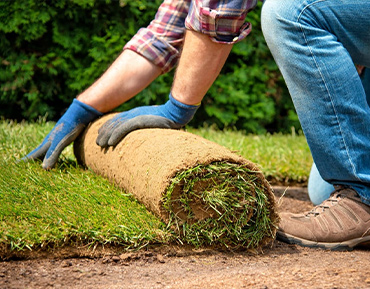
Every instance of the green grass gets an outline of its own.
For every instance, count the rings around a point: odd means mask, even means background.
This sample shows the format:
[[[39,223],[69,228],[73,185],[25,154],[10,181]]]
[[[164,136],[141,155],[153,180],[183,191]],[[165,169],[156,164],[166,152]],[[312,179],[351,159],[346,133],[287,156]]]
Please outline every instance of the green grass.
[[[7,121],[0,121],[0,250],[33,248],[71,244],[119,244],[126,248],[138,248],[148,244],[172,242],[176,238],[166,226],[134,199],[104,179],[87,170],[82,169],[76,164],[71,145],[64,151],[57,168],[50,171],[43,171],[39,162],[17,163],[15,161],[36,147],[53,127],[54,123],[15,123]],[[201,129],[190,131],[239,152],[243,156],[259,164],[265,174],[278,180],[305,181],[312,161],[304,136],[288,135],[247,136],[239,132]]]
[[[190,129],[188,131],[224,146],[232,150],[260,166],[266,178],[273,183],[307,183],[308,177],[312,163],[312,158],[305,137],[301,134],[297,135],[294,131],[289,135],[280,134],[254,135],[246,135],[242,132],[238,131],[221,131],[213,129],[203,128],[198,130]]]
[[[0,122],[0,247],[14,249],[32,248],[47,245],[60,246],[64,244],[93,244],[97,242],[104,244],[111,243],[123,245],[128,248],[144,246],[149,243],[166,242],[172,237],[159,220],[134,199],[115,187],[106,180],[89,171],[82,170],[77,164],[73,156],[71,146],[65,151],[61,164],[56,169],[49,171],[44,171],[38,162],[16,163],[15,160],[24,155],[38,144],[51,128],[51,124],[44,125],[38,124],[17,124],[5,122]]]
[[[247,248],[257,248],[274,237],[274,229],[277,224],[276,214],[271,208],[264,183],[259,180],[257,174],[246,166],[224,162],[215,162],[208,165],[199,165],[178,173],[173,179],[164,199],[164,207],[170,215],[169,225],[175,227],[184,241],[195,246],[216,244],[228,248],[242,247]],[[199,208],[201,203],[202,212],[193,209]],[[213,217],[207,219],[204,215]]]

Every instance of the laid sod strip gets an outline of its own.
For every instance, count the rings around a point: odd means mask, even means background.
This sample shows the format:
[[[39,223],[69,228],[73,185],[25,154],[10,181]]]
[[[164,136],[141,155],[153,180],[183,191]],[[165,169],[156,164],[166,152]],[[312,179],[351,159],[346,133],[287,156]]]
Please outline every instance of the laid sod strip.
[[[257,165],[221,146],[193,134],[181,131],[164,129],[147,129],[132,131],[116,147],[103,149],[95,143],[99,127],[113,115],[108,115],[91,124],[74,144],[75,154],[79,162],[118,185],[125,191],[131,194],[168,225],[179,237],[179,241],[198,246],[207,245],[256,248],[274,238],[277,220],[274,199],[271,188]]]
[[[25,248],[30,250],[42,247],[60,247],[65,245],[82,246],[80,245],[111,244],[121,245],[127,248],[137,248],[150,243],[167,243],[171,237],[160,221],[135,200],[121,191],[116,189],[112,184],[90,172],[82,172],[80,168],[73,166],[68,167],[62,172],[47,172],[42,170],[39,163],[19,164],[0,161],[0,201],[1,205],[0,226],[0,255],[5,256],[8,250],[21,250]]]
[[[17,123],[10,121],[0,120],[0,258],[12,256],[18,252],[23,253],[40,248],[44,250],[71,245],[78,247],[94,248],[95,244],[119,244],[119,248],[139,248],[148,244],[173,242],[177,236],[162,222],[123,190],[118,188],[105,179],[88,170],[83,170],[77,164],[73,154],[72,145],[64,150],[56,169],[46,172],[42,170],[39,162],[23,163],[16,164],[15,160],[25,155],[37,146],[55,124],[41,120],[35,123]],[[277,176],[293,182],[307,178],[312,161],[304,136],[294,135],[269,135],[261,136],[245,135],[241,132],[231,131],[221,131],[203,128],[192,132],[225,146],[262,165],[261,170],[269,176]],[[264,198],[256,200],[263,204]]]
[[[255,248],[267,242],[273,238],[277,221],[274,213],[270,211],[269,202],[262,184],[258,180],[255,173],[245,166],[224,162],[216,162],[208,165],[200,165],[181,172],[176,175],[163,198],[163,207],[169,215],[168,227],[174,227],[180,234],[182,240],[196,246],[207,244],[221,244],[226,247],[231,248],[240,247]]]
[[[75,160],[72,155],[72,147],[68,148],[56,170],[44,171],[41,167],[40,162],[16,163],[15,161],[35,147],[52,127],[52,125],[24,124],[17,124],[9,122],[0,122],[0,259],[16,256],[18,251],[24,252],[39,249],[46,250],[70,245],[76,247],[94,248],[96,244],[107,245],[112,244],[122,248],[139,248],[150,244],[171,242],[174,238],[161,221],[140,204],[131,196],[116,187],[108,181],[92,172],[82,170]]]

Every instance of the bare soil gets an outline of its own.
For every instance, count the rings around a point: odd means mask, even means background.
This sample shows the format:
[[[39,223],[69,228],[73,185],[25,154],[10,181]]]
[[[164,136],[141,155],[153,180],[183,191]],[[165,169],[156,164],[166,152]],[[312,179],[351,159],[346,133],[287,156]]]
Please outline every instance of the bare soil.
[[[0,288],[187,288],[370,288],[370,248],[359,248],[349,252],[335,252],[316,249],[305,248],[294,245],[289,245],[276,241],[259,252],[222,252],[209,249],[197,249],[172,246],[151,247],[141,251],[128,253],[123,251],[119,248],[112,248],[98,249],[92,253],[82,254],[83,249],[65,248],[50,252],[34,252],[25,256],[21,259],[0,262]],[[280,198],[285,188],[277,187],[275,192],[279,205],[279,211],[303,212],[312,208],[305,188],[292,188],[287,190],[284,197]]]

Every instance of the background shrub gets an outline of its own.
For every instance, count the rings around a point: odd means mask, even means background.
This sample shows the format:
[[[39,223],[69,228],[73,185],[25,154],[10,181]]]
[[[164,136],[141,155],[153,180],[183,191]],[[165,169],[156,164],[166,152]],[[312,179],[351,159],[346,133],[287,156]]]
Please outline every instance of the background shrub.
[[[33,120],[40,116],[46,116],[50,120],[57,120],[68,106],[73,98],[95,81],[108,67],[122,50],[123,46],[136,32],[139,28],[149,24],[162,0],[67,0],[49,1],[27,0],[0,1],[0,115],[6,118]],[[234,46],[233,50],[221,74],[205,98],[202,106],[191,123],[192,127],[216,124],[219,128],[231,127],[254,133],[282,131],[290,131],[291,127],[299,128],[299,124],[291,101],[283,80],[263,38],[259,23],[260,8],[249,14],[247,20],[253,24],[253,32],[246,40]],[[173,76],[172,72],[160,77],[138,96],[121,106],[118,110],[128,109],[136,106],[163,103],[168,98]]]

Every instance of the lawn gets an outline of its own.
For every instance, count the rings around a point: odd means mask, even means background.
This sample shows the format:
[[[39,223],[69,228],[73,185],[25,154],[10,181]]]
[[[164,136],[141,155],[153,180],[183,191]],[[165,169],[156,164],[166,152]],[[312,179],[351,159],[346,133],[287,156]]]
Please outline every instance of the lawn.
[[[54,124],[41,121],[37,123],[16,123],[8,121],[0,121],[0,251],[29,249],[52,246],[74,245],[117,244],[127,248],[139,248],[151,244],[164,244],[175,241],[178,237],[159,220],[129,195],[117,188],[106,180],[90,171],[79,167],[73,155],[72,145],[64,151],[57,168],[50,171],[44,171],[38,162],[16,162],[16,160],[25,155],[39,144]],[[227,147],[259,165],[267,178],[273,183],[281,182],[302,183],[306,181],[312,161],[304,136],[295,134],[285,135],[280,134],[270,135],[247,135],[237,131],[220,131],[203,127],[202,129],[188,129],[193,133]]]

